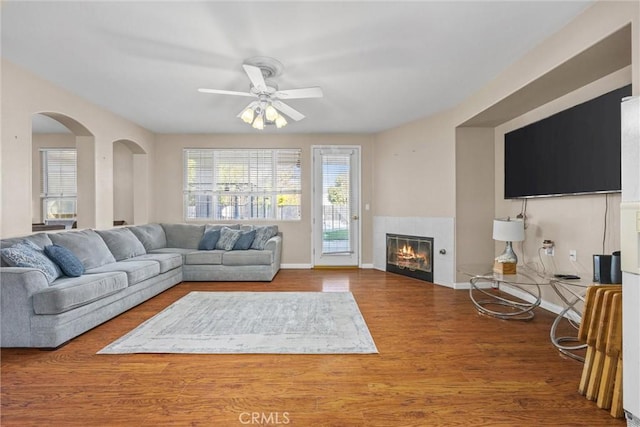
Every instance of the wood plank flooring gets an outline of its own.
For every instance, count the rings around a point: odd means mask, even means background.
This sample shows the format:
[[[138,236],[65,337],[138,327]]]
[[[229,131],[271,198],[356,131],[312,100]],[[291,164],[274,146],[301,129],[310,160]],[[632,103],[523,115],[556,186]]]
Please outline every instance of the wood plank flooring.
[[[577,392],[583,364],[559,354],[550,343],[548,333],[554,316],[539,308],[531,322],[498,320],[477,314],[466,293],[374,270],[281,270],[272,283],[183,283],[52,351],[32,349],[1,349],[1,426],[227,426],[262,425],[325,426],[626,426],[625,422],[613,418]],[[378,355],[183,355],[173,354],[95,355],[97,351],[191,291],[352,291],[378,348]]]

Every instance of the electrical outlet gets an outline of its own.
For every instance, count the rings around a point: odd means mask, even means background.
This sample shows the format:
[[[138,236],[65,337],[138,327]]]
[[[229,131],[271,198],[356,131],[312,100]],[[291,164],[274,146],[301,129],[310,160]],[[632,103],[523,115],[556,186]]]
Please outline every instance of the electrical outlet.
[[[576,250],[570,250],[569,253],[569,257],[570,261],[575,262],[577,261],[577,254]]]
[[[553,257],[555,252],[554,247],[555,246],[545,247],[545,255]]]

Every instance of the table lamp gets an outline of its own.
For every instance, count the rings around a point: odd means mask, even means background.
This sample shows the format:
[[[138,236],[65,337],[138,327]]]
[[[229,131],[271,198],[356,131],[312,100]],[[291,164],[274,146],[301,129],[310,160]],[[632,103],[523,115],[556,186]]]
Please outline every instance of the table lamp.
[[[494,219],[493,224],[493,240],[502,241],[506,242],[505,250],[502,254],[495,258],[493,272],[504,274],[516,274],[517,256],[513,250],[511,242],[524,240],[524,222],[520,220],[514,220],[508,218],[504,219]]]

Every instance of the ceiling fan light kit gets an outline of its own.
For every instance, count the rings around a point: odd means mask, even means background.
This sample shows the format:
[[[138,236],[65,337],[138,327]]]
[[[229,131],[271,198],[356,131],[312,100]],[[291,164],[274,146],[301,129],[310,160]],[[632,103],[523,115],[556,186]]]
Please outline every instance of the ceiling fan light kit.
[[[252,83],[249,92],[244,92],[203,88],[197,89],[203,93],[208,93],[239,96],[246,96],[258,98],[243,109],[237,117],[254,128],[262,131],[266,125],[274,125],[279,129],[287,125],[285,115],[295,121],[302,120],[305,116],[280,100],[285,99],[321,98],[323,94],[320,87],[314,87],[286,90],[280,91],[272,78],[282,74],[283,66],[279,61],[268,57],[255,57],[245,61],[243,68]]]

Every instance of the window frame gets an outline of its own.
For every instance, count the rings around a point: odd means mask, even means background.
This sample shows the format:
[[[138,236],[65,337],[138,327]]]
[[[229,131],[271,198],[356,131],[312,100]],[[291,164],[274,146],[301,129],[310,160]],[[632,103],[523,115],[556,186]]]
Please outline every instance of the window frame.
[[[77,177],[78,173],[77,160],[77,148],[62,148],[40,148],[40,199],[41,205],[42,221],[55,220],[73,220],[77,219]],[[72,175],[72,180],[74,181],[71,185],[63,183],[61,192],[51,192],[49,183],[52,177],[50,169],[52,160],[48,155],[55,152],[66,152],[73,153],[74,161]],[[49,217],[48,210],[48,205],[50,201],[67,204],[70,203],[74,206],[71,213],[62,213],[63,216],[57,217]],[[61,182],[65,177],[59,176],[58,178]],[[63,173],[61,168],[59,175]],[[71,190],[64,191],[70,187]]]
[[[302,221],[302,148],[267,148],[263,149],[249,148],[183,148],[183,217],[186,222],[230,221]],[[220,169],[225,167],[235,169],[228,172],[230,178],[221,189]],[[293,208],[287,212],[286,207],[279,202],[283,196],[292,196],[290,200],[296,200],[296,204],[288,205]],[[292,163],[294,174],[288,181],[284,175]],[[193,159],[199,160],[201,164],[195,165],[192,170],[188,163]],[[287,180],[287,185],[282,185],[282,179]],[[264,179],[268,179],[270,183],[264,184]],[[234,212],[224,214],[225,210]],[[201,203],[196,198],[202,198]],[[250,189],[243,190],[243,186]]]

